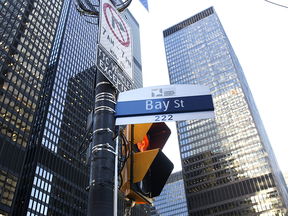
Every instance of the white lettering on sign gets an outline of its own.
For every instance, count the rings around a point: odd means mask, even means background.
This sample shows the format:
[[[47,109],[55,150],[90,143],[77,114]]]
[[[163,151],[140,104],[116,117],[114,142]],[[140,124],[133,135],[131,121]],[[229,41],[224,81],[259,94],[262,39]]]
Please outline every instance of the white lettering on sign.
[[[175,108],[184,107],[184,101],[182,100],[178,101],[180,100],[174,100],[174,104],[175,102],[176,106],[173,107]]]
[[[163,110],[164,112],[168,110],[170,103],[170,101],[158,101],[154,102],[151,100],[146,100],[146,110],[150,110],[154,109],[159,110]],[[179,100],[177,99],[173,101],[174,107],[175,108],[177,108],[175,109],[182,107],[183,109],[184,105],[184,101],[183,100]]]
[[[132,88],[132,82],[126,77],[124,75],[120,69],[117,65],[111,58],[110,56],[100,49],[100,47],[98,47],[97,63],[97,67],[102,73],[120,92],[125,91]]]

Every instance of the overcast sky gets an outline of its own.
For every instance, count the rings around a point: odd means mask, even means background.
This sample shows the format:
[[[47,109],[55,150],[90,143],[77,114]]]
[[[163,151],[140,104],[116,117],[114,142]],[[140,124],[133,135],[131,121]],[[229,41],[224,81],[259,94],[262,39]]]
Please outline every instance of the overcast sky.
[[[165,85],[169,84],[168,72],[164,47],[163,36],[163,30],[172,26],[214,5],[214,7],[243,69],[271,143],[282,171],[288,172],[288,163],[287,159],[288,141],[286,134],[288,134],[287,91],[288,53],[288,8],[281,7],[262,0],[182,0],[175,1],[169,0],[148,0],[150,13],[147,12],[138,0],[133,0],[129,9],[139,23],[140,27],[140,31],[142,55],[142,67],[143,71],[144,87],[151,86]],[[165,153],[173,162],[175,167],[174,171],[181,170],[181,164],[175,127],[175,123],[168,123],[173,132],[164,148]],[[273,2],[288,6],[288,0],[277,0]]]

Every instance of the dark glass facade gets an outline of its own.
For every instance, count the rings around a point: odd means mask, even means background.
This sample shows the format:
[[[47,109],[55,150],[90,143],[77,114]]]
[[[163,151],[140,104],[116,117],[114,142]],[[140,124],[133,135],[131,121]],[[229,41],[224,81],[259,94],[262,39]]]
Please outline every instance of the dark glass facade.
[[[171,174],[160,195],[160,196],[156,197],[153,202],[153,206],[151,208],[151,215],[156,216],[188,216],[187,202],[186,200],[184,184],[183,178],[182,171],[178,171],[180,172],[173,173]]]
[[[33,127],[24,168],[13,215],[85,215],[87,207],[87,193],[85,190],[89,181],[89,169],[85,164],[85,155],[79,156],[78,149],[80,144],[86,132],[86,120],[89,113],[91,112],[93,104],[93,92],[95,68],[93,68],[93,62],[95,55],[97,36],[97,26],[93,25],[91,26],[82,19],[77,12],[73,3],[69,0],[64,1],[53,47],[49,62]]]
[[[89,184],[89,169],[86,165],[86,154],[80,155],[78,149],[86,133],[87,119],[92,110],[94,101],[95,65],[98,26],[94,24],[95,20],[83,18],[76,9],[73,0],[37,0],[33,1],[17,0],[0,0],[1,58],[0,91],[0,130],[0,215],[86,215],[88,193],[85,189]],[[139,25],[128,10],[126,16],[133,32],[134,66],[135,88],[142,87],[142,73],[139,29]],[[143,204],[131,210],[137,215],[146,215],[150,210]],[[119,197],[119,209],[123,209],[124,204]],[[83,149],[89,144],[87,137]]]
[[[184,181],[189,213],[190,216],[207,215],[287,215],[288,194],[286,185],[270,143],[240,64],[215,11],[213,6],[167,29],[163,32],[169,76],[171,84],[179,84],[208,85],[212,94],[215,108],[215,119],[197,120],[190,120],[177,122],[177,126]]]
[[[17,0],[1,0],[0,5],[0,113],[0,206],[0,214],[7,216],[12,211],[20,181],[25,155],[29,146],[29,142],[32,132],[33,124],[37,111],[37,106],[41,97],[41,91],[48,66],[49,59],[52,49],[52,45],[55,38],[57,26],[60,18],[60,12],[64,2],[60,0],[43,0],[39,1]]]

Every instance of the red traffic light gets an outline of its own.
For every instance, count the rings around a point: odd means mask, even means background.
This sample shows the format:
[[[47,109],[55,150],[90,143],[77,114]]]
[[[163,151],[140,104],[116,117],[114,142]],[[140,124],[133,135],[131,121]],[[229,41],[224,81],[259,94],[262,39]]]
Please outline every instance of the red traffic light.
[[[148,138],[149,140],[149,144],[150,144],[147,148],[147,150],[155,149],[158,148],[162,150],[165,145],[171,133],[171,131],[169,127],[163,122],[159,123],[153,123],[151,127],[149,129],[147,133]]]
[[[140,152],[148,151],[147,150],[147,149],[149,146],[149,140],[147,134],[146,134],[141,142],[137,143],[137,146]]]

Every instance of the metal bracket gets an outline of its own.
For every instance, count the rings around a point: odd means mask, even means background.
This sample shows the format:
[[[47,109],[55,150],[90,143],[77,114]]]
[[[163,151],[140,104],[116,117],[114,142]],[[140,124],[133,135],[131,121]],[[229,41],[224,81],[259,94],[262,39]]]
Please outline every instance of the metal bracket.
[[[106,97],[111,98],[115,101],[115,97],[112,93],[106,92],[102,92],[98,94],[95,96],[95,99],[102,97]]]
[[[101,131],[105,131],[113,133],[113,131],[109,128],[100,128],[95,130],[94,129],[93,134],[96,133],[100,132]]]
[[[98,85],[109,84],[110,85],[112,83],[108,82],[102,81],[104,82],[101,82],[97,83],[96,87],[100,86]]]
[[[105,92],[104,92],[97,94],[95,97],[95,103],[99,102],[100,101],[108,101],[112,103],[116,104],[116,100],[114,95],[111,93]]]
[[[98,113],[100,111],[108,111],[114,113],[115,113],[115,110],[108,106],[98,106],[100,107],[96,107],[94,110],[94,115]]]
[[[104,144],[99,144],[92,147],[92,153],[98,154],[97,153],[97,152],[102,150],[110,152],[116,155],[118,154],[116,153],[114,147],[109,144],[110,143],[106,143]]]
[[[100,101],[108,101],[112,103],[117,104],[115,101],[109,99],[101,98],[96,100],[95,99],[95,103],[99,102]]]

